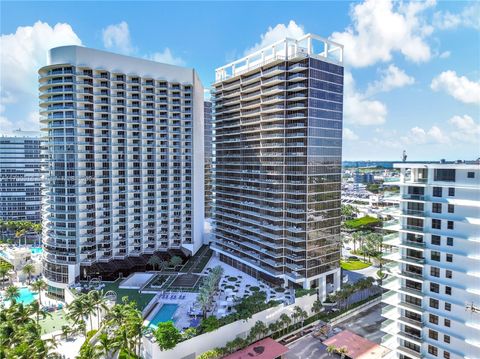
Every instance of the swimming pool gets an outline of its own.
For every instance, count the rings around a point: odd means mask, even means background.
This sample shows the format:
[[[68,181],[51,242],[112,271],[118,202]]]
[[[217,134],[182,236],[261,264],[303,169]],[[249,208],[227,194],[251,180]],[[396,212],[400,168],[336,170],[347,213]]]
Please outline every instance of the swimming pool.
[[[41,247],[32,247],[31,249],[31,253],[34,254],[41,254],[43,252],[43,248]]]
[[[18,303],[22,303],[25,305],[27,305],[33,302],[37,299],[37,294],[31,292],[29,288],[25,287],[21,288],[19,288],[19,294],[20,294],[16,301]],[[9,304],[10,301],[5,301],[5,304]]]
[[[156,312],[155,316],[150,320],[150,322],[149,326],[152,326],[157,327],[159,323],[163,322],[172,321],[173,321],[173,316],[179,305],[175,304],[163,304],[160,309]]]

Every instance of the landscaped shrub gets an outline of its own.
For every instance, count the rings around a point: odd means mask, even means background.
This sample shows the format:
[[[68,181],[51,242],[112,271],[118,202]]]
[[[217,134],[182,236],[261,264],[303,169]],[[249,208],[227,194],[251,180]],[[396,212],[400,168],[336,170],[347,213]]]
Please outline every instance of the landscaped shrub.
[[[233,282],[237,281],[237,278],[235,277],[228,277],[228,281]]]
[[[316,289],[315,288],[307,289],[300,288],[295,290],[295,297],[299,298],[300,297],[307,295],[311,295],[316,293]]]

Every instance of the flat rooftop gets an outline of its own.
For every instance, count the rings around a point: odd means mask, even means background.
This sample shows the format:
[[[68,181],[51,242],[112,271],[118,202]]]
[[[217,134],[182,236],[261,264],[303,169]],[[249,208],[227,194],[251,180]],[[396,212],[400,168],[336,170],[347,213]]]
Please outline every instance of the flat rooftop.
[[[347,356],[353,359],[382,359],[390,350],[372,341],[366,339],[348,330],[343,330],[342,332],[322,342],[328,347],[328,346],[332,345],[338,348],[344,347],[348,349]]]
[[[265,338],[243,349],[229,355],[222,359],[271,359],[278,357],[287,353],[289,349],[285,346],[281,344],[270,338]]]

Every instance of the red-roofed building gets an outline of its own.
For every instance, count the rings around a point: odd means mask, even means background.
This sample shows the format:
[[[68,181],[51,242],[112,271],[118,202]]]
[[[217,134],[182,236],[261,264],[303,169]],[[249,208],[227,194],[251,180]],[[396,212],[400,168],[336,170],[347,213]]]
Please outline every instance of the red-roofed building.
[[[289,349],[285,346],[281,344],[270,338],[265,338],[243,349],[229,355],[222,359],[282,359],[284,354],[287,353]]]
[[[366,339],[354,333],[347,330],[345,330],[323,342],[324,345],[329,346],[333,345],[338,348],[345,347],[348,351],[346,355],[348,358],[355,359],[379,359],[384,357],[390,350],[376,343]]]

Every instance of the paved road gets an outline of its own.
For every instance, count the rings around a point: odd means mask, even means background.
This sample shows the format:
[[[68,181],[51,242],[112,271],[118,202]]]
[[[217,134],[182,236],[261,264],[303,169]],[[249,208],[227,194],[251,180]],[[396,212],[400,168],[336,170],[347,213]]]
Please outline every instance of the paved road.
[[[380,331],[381,322],[385,320],[385,318],[381,317],[381,309],[386,305],[381,303],[361,313],[350,318],[346,321],[341,323],[336,326],[342,329],[346,329],[359,335],[367,339],[379,344],[381,343],[381,339],[384,333]]]
[[[385,319],[381,317],[381,310],[384,306],[384,304],[379,304],[351,318],[346,321],[338,325],[339,328],[346,329],[377,343],[381,343],[381,338],[383,334],[380,330],[380,324]],[[290,350],[285,356],[286,359],[323,359],[332,358],[326,351],[326,347],[317,339],[309,335],[307,335],[295,343],[288,345]]]

